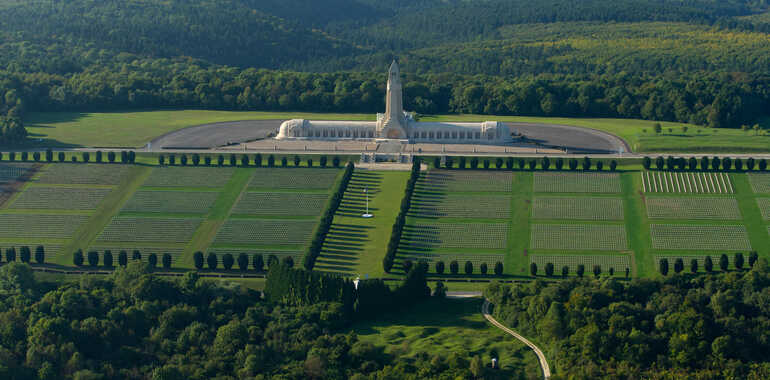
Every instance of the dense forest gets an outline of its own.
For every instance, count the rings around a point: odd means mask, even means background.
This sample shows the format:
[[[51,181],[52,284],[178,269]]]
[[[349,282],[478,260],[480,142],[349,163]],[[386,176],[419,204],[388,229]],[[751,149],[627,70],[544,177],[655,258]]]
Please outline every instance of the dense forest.
[[[484,371],[484,367],[474,366],[468,358],[429,358],[421,361],[389,355],[380,347],[361,341],[348,327],[353,317],[341,298],[333,296],[343,289],[352,290],[350,282],[283,268],[283,274],[269,274],[284,280],[289,274],[297,281],[296,294],[317,292],[317,298],[299,298],[276,294],[266,299],[258,292],[246,289],[222,287],[198,278],[193,271],[178,280],[166,280],[149,273],[141,263],[133,263],[105,278],[83,277],[80,281],[56,284],[36,281],[29,265],[11,262],[0,269],[0,379],[148,379],[159,380],[192,379],[376,379],[432,378],[443,379],[468,378]],[[426,287],[424,276],[416,272],[399,289],[416,301],[425,296],[415,289]],[[280,284],[283,289],[294,282],[288,281]],[[319,282],[305,282],[309,275]],[[487,378],[496,378],[491,371]]]
[[[634,280],[625,284],[610,278],[597,280],[579,279],[564,281],[549,285],[539,281],[521,285],[492,284],[485,293],[495,305],[494,313],[503,324],[538,339],[561,377],[579,379],[726,379],[770,379],[770,307],[770,271],[766,260],[761,260],[749,270],[710,275],[674,275],[664,279]]]
[[[0,106],[2,142],[17,141],[24,136],[22,118],[27,111],[148,109],[161,107],[236,110],[281,110],[335,112],[379,112],[384,106],[385,71],[391,59],[399,58],[405,78],[405,106],[421,113],[477,113],[511,115],[638,118],[685,122],[714,127],[738,127],[759,122],[770,116],[770,23],[767,0],[689,1],[659,0],[583,1],[461,0],[380,1],[368,0],[262,0],[188,1],[0,0]]]

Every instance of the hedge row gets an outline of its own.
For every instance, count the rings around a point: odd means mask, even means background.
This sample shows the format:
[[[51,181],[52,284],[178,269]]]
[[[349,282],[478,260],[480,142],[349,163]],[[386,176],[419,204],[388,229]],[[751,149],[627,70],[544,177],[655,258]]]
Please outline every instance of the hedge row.
[[[85,151],[80,153],[80,160],[76,154],[71,155],[70,162],[77,162],[81,161],[85,163],[91,162],[100,163],[106,162],[115,163],[118,157],[115,151],[109,151],[105,154],[101,151],[91,152]],[[134,151],[120,151],[120,163],[126,164],[135,162],[136,154]],[[17,152],[8,152],[7,157],[0,151],[0,161],[5,160],[12,162],[16,161]],[[46,162],[54,162],[54,153],[49,147],[44,153]],[[28,151],[19,152],[20,161],[25,162],[30,162],[30,155]],[[66,162],[66,153],[60,150],[57,154],[57,162]],[[41,152],[34,151],[31,158],[33,162],[41,162]],[[92,159],[92,152],[93,154],[93,162]]]
[[[743,254],[739,252],[734,254],[733,263],[734,268],[738,270],[744,269],[744,258]],[[728,271],[730,261],[727,254],[721,254],[718,263],[720,271]],[[668,275],[669,271],[669,262],[667,258],[662,258],[659,262],[659,271],[663,276]],[[685,268],[684,258],[678,258],[674,261],[673,268],[674,272],[678,274],[682,272]],[[711,273],[715,270],[713,261],[711,257],[707,255],[704,259],[704,270],[709,273]],[[759,257],[756,251],[749,252],[748,261],[748,265],[751,269],[757,262]],[[697,259],[693,257],[690,262],[690,272],[694,274],[698,272],[699,266]]]
[[[331,199],[329,206],[327,207],[304,258],[304,268],[311,271],[317,259],[321,252],[324,240],[332,224],[334,216],[342,200],[354,170],[354,165],[351,161],[347,163],[343,176],[338,186]]]
[[[73,253],[73,264],[78,267],[86,265],[94,267],[99,266],[100,258],[98,251],[89,251],[84,255],[83,250],[79,249]],[[105,250],[101,256],[101,262],[104,267],[111,268],[114,266],[114,258],[111,250]],[[172,264],[172,257],[168,252],[161,255],[160,263],[164,269],[170,269]],[[127,251],[121,250],[117,257],[118,265],[123,266],[127,266],[129,256]],[[155,253],[150,253],[147,257],[147,262],[151,268],[155,268],[159,264],[158,255]],[[142,253],[138,250],[133,250],[131,254],[131,259],[135,261],[142,261]]]
[[[227,157],[221,154],[217,155],[215,164],[218,166],[225,166],[225,164],[232,166],[249,166],[262,167],[263,165],[267,167],[277,167],[276,158],[273,154],[268,156],[266,162],[263,162],[263,156],[257,152],[252,159],[248,154],[243,154],[239,156],[235,154],[229,154]],[[161,155],[157,156],[159,165],[177,165],[186,166],[191,163],[194,167],[202,164],[210,167],[215,156],[209,155],[202,156],[196,153],[189,157],[185,154],[181,154],[177,163],[177,154]],[[326,156],[320,156],[318,166],[323,167],[327,167],[329,158]],[[292,160],[294,168],[300,166],[302,162],[300,156],[295,155]],[[333,167],[339,167],[341,163],[340,156],[334,156],[331,163]],[[285,155],[280,161],[280,167],[289,167],[289,160]],[[306,157],[306,163],[308,167],[313,167],[314,162],[312,157]]]
[[[392,229],[391,235],[383,262],[383,267],[385,272],[389,273],[395,261],[397,251],[406,218],[407,213],[410,207],[411,199],[417,181],[419,177],[420,169],[420,159],[415,157],[413,164],[410,177],[407,183],[404,197],[402,200],[400,210]]]
[[[550,277],[554,276],[555,267],[554,264],[549,262],[545,266],[545,276]],[[585,264],[577,264],[576,275],[581,278],[585,275]],[[538,275],[538,268],[537,264],[533,262],[534,263],[530,263],[530,275],[534,277]],[[594,265],[592,269],[593,274],[598,278],[602,274],[602,269],[600,265]],[[566,278],[569,274],[569,266],[566,265],[561,268],[561,276]],[[608,272],[610,276],[615,276],[615,269],[611,266]],[[625,277],[629,279],[630,273],[630,268],[626,267],[625,270]]]
[[[225,253],[222,257],[221,263],[223,268],[228,271],[232,270],[237,262],[237,269],[245,272],[249,270],[249,256],[245,253],[240,253],[236,258],[233,254]],[[204,260],[210,270],[214,270],[218,269],[219,261],[217,254],[211,251],[204,259],[204,254],[200,251],[194,252],[194,264],[196,269],[200,270],[204,268]],[[262,254],[254,254],[251,259],[251,264],[254,271],[262,273],[265,269],[265,265],[271,267],[279,263],[279,258],[275,255],[269,255],[266,262]],[[282,259],[283,264],[289,267],[294,267],[294,261],[291,256],[287,256]]]
[[[19,258],[21,262],[26,263],[30,263],[33,255],[31,250],[29,246],[21,246],[19,249]],[[44,264],[45,260],[45,249],[42,245],[38,245],[34,252],[34,259],[37,264]],[[10,247],[5,250],[5,261],[9,263],[16,261],[17,253],[16,248]],[[2,262],[2,255],[0,251],[0,262]]]
[[[480,163],[484,169],[490,169],[494,161],[494,168],[499,170],[504,169],[509,170],[513,170],[517,168],[520,170],[535,170],[539,167],[543,170],[548,170],[552,168],[559,170],[563,170],[566,164],[568,169],[573,171],[579,168],[583,170],[590,170],[594,168],[599,171],[603,170],[605,166],[604,161],[598,160],[594,163],[591,158],[586,156],[581,161],[573,157],[565,162],[564,158],[558,157],[554,159],[547,157],[529,159],[508,157],[504,159],[500,157],[496,158],[486,158],[482,161],[477,157],[470,157],[460,156],[458,159],[458,167],[454,168],[455,162],[453,157],[447,156],[443,167],[447,169],[479,169]],[[615,160],[609,161],[609,171],[615,171],[619,162]],[[437,168],[441,168],[441,157],[434,157],[433,167]]]
[[[738,158],[733,159],[729,157],[725,157],[721,158],[717,156],[710,158],[706,156],[701,157],[700,160],[695,157],[686,158],[669,156],[665,158],[663,156],[659,156],[654,159],[645,156],[642,162],[643,166],[646,170],[650,170],[653,166],[658,170],[667,170],[671,171],[678,170],[697,170],[699,169],[703,171],[712,170],[716,171],[720,170],[729,171],[734,168],[737,172],[745,170],[754,172],[755,168],[761,171],[767,171],[767,159],[756,160],[752,157],[745,160]]]
[[[460,268],[458,260],[452,260],[449,265],[449,273],[453,275],[460,274]],[[435,261],[435,273],[439,275],[443,275],[446,269],[444,261]],[[466,275],[470,275],[474,274],[474,264],[470,261],[466,261],[464,265],[464,272]],[[501,276],[503,273],[503,262],[497,261],[493,268],[494,275]],[[481,275],[488,275],[489,268],[487,263],[481,263],[478,268]],[[414,264],[411,260],[404,260],[403,267],[406,272],[410,271]],[[427,261],[420,261],[416,264],[423,267],[427,273],[429,265]]]

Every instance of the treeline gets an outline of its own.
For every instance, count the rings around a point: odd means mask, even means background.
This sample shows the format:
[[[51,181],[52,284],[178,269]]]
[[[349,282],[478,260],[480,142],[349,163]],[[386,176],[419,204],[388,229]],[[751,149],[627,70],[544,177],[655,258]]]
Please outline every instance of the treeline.
[[[668,378],[688,378],[711,379],[724,378],[765,379],[770,377],[770,309],[764,295],[770,291],[770,273],[767,262],[762,258],[749,270],[739,270],[718,274],[692,275],[674,275],[664,279],[641,279],[623,283],[611,278],[599,280],[573,279],[547,285],[539,280],[528,284],[491,284],[484,293],[495,304],[494,313],[500,322],[523,334],[534,337],[541,343],[552,366],[561,369],[553,378],[595,379]]]
[[[514,78],[444,74],[408,75],[404,87],[404,103],[406,109],[425,114],[465,113],[507,115],[601,117],[635,118],[685,122],[713,127],[737,128],[744,124],[752,124],[770,111],[770,77],[716,73],[680,76],[672,78],[634,76],[627,74],[592,76],[548,75]],[[246,69],[203,68],[193,65],[182,71],[169,71],[168,67],[135,66],[130,74],[108,71],[68,76],[41,74],[5,74],[11,79],[0,83],[0,96],[11,92],[24,99],[23,109],[27,111],[79,111],[113,109],[142,109],[163,107],[278,111],[349,112],[375,113],[384,110],[385,75],[365,73],[301,73]]]
[[[488,157],[444,156],[442,161],[442,156],[434,156],[432,162],[433,167],[437,169],[468,169],[477,170],[482,168],[485,170],[538,170],[567,170],[574,171],[579,169],[585,171],[592,170],[601,171],[605,169],[605,161],[599,159],[593,160],[587,156],[580,160],[576,158],[571,158],[567,160],[561,157],[554,158],[546,156],[540,158]],[[615,171],[618,165],[618,161],[612,158],[607,165],[607,169],[611,171]]]
[[[650,156],[645,156],[642,160],[643,167],[647,170],[654,168],[660,170],[676,171],[687,170],[693,171],[697,170],[706,171],[710,170],[717,171],[721,170],[728,171],[732,170],[739,171],[753,171],[756,169],[760,171],[766,171],[768,167],[767,159],[755,159],[751,157],[744,159],[737,157],[737,158],[713,156],[715,157],[702,156],[700,160],[695,157],[688,158],[668,156],[664,158],[663,156],[658,156],[653,160]]]
[[[130,264],[108,276],[84,276],[80,280],[57,283],[38,282],[27,264],[12,263],[0,266],[0,315],[3,327],[0,331],[0,378],[12,380],[87,379],[163,379],[167,380],[229,378],[339,379],[402,378],[472,378],[468,361],[437,357],[431,360],[418,360],[385,353],[383,347],[359,340],[356,334],[348,331],[351,320],[339,302],[320,302],[298,306],[265,300],[259,292],[237,287],[221,287],[199,278],[193,271],[174,281],[152,275],[141,263]],[[408,292],[416,299],[426,295],[413,289]]]
[[[3,89],[3,84],[0,80],[0,145],[7,145],[21,142],[28,136],[22,119],[23,103],[16,90],[9,88]]]
[[[422,265],[410,268],[402,282],[392,290],[382,279],[356,279],[357,283],[341,275],[310,271],[302,269],[294,269],[286,265],[274,265],[269,268],[265,290],[265,297],[271,302],[295,306],[310,305],[326,302],[340,303],[347,320],[354,318],[363,319],[410,306],[431,296],[431,289],[427,286],[426,276],[427,268]],[[443,296],[443,284],[437,287],[437,296]]]

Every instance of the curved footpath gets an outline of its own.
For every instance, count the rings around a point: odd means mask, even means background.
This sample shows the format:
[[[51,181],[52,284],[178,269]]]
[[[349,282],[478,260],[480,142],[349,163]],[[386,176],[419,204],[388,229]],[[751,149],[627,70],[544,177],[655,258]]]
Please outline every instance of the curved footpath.
[[[527,339],[496,321],[489,313],[489,301],[485,299],[482,308],[482,313],[487,320],[494,325],[522,342],[531,348],[537,356],[543,372],[544,379],[549,380],[551,375],[549,366],[543,353],[540,349]]]

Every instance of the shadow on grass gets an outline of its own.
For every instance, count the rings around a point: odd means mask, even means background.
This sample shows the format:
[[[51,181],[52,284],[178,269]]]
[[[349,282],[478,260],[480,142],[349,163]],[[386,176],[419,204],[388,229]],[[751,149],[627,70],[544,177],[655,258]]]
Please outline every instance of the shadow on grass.
[[[358,226],[346,224],[332,224],[323,245],[320,255],[315,264],[315,269],[322,271],[329,271],[353,274],[353,270],[362,252],[363,243],[369,240],[366,230],[373,227],[367,226]]]

